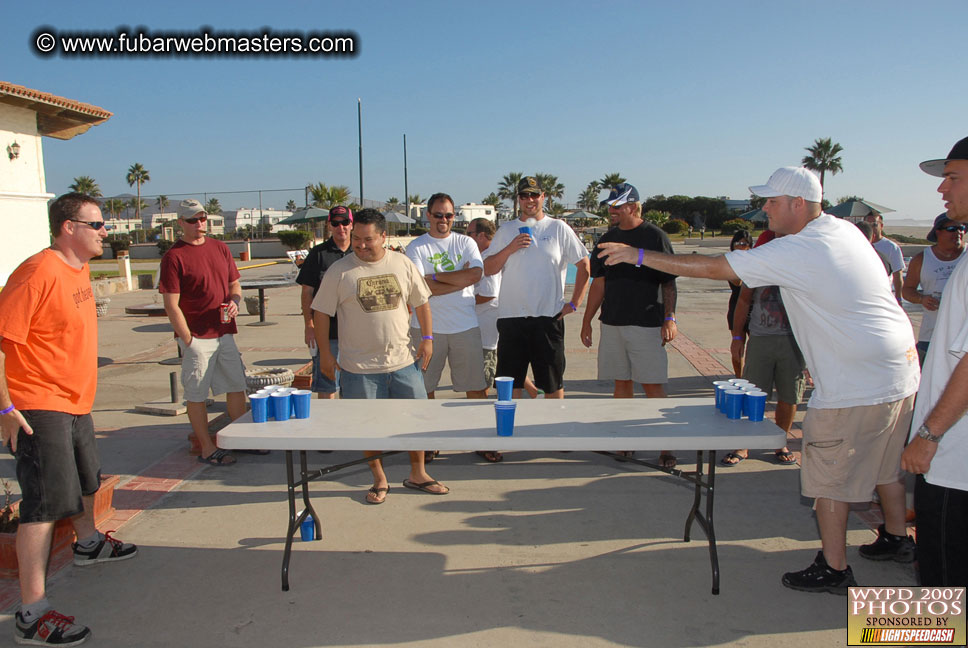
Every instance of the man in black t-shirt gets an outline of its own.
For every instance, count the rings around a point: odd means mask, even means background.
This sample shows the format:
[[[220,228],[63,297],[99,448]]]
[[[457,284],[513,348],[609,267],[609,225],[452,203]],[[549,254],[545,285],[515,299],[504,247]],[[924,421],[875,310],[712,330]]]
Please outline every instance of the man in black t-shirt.
[[[598,378],[614,380],[614,398],[633,398],[635,382],[641,383],[648,398],[665,397],[664,385],[668,380],[668,364],[664,345],[674,339],[676,332],[675,310],[677,295],[674,276],[645,267],[626,264],[607,266],[597,256],[598,246],[591,256],[592,281],[581,330],[581,341],[587,348],[592,346],[592,321],[600,307],[601,335],[598,354]],[[608,204],[610,218],[619,223],[603,235],[599,242],[621,242],[637,248],[673,253],[669,239],[662,230],[642,219],[642,208],[636,188],[627,182],[615,186],[603,204]],[[676,465],[676,457],[664,450],[658,459],[663,467],[671,468]]]
[[[313,365],[312,390],[316,392],[319,398],[335,399],[339,388],[339,373],[337,369],[335,379],[331,380],[320,371],[319,356],[316,344],[311,304],[319,288],[324,274],[330,266],[350,252],[350,236],[353,220],[352,211],[344,206],[337,206],[330,209],[328,220],[332,236],[324,242],[312,248],[300,269],[296,282],[302,286],[301,301],[301,309],[305,324],[305,342],[311,348]],[[335,317],[330,322],[329,339],[331,351],[334,357],[338,357],[338,323]]]

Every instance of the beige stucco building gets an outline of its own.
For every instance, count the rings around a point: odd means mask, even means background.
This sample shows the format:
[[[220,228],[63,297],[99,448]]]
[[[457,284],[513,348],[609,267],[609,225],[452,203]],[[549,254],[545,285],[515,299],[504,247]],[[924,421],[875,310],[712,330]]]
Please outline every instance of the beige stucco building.
[[[109,119],[113,114],[102,108],[0,80],[0,230],[6,233],[0,240],[0,287],[5,284],[11,272],[27,257],[50,244],[47,214],[47,204],[54,194],[47,193],[42,146],[42,136],[68,140]]]

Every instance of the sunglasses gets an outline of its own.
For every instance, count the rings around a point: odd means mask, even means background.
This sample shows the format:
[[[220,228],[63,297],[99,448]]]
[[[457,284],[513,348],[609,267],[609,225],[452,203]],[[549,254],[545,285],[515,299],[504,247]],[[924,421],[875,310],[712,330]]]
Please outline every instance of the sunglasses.
[[[199,222],[207,222],[207,215],[203,215],[196,217],[181,219],[185,222],[193,225]]]
[[[332,226],[351,226],[351,221],[344,219],[338,220],[331,220],[329,221]]]
[[[450,220],[455,217],[455,213],[432,213],[431,216],[438,219],[443,219]]]
[[[947,225],[949,226],[938,227],[937,230],[942,230],[948,232],[964,232],[968,231],[968,226],[964,225]]]
[[[82,223],[89,226],[94,230],[98,230],[102,229],[105,225],[105,221],[87,221],[76,219],[67,219],[73,222],[78,223]]]
[[[539,199],[540,195],[541,194],[524,193],[518,195],[519,200],[529,200],[533,199],[535,200]]]

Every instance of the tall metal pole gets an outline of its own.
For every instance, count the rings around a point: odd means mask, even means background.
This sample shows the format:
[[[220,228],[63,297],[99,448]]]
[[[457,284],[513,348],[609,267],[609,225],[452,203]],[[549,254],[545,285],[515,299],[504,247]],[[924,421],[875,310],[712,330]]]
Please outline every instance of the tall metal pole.
[[[404,163],[405,200],[406,208],[406,216],[410,218],[410,199],[408,189],[407,155],[406,134],[403,134],[403,141]],[[407,226],[407,233],[410,234],[410,224],[408,221]]]
[[[363,206],[364,195],[363,190],[363,157],[362,134],[361,99],[358,97],[358,129],[359,151],[359,173],[360,195],[360,205]]]

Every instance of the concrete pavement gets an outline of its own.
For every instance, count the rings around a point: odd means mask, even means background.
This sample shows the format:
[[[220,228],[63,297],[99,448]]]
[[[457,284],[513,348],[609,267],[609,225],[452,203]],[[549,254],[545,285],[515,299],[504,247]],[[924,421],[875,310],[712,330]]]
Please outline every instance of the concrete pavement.
[[[716,509],[723,594],[712,597],[706,541],[698,530],[690,544],[680,540],[691,491],[683,481],[597,455],[515,453],[499,464],[484,464],[473,454],[444,454],[428,467],[432,475],[453,489],[447,497],[432,497],[401,488],[407,458],[398,455],[386,461],[392,489],[384,506],[366,506],[362,499],[371,479],[365,465],[311,486],[317,511],[324,515],[322,541],[296,544],[291,567],[291,592],[280,592],[279,575],[287,511],[283,455],[240,456],[236,467],[207,468],[187,455],[188,419],[134,414],[134,405],[168,396],[168,374],[179,367],[158,363],[177,354],[167,319],[123,315],[123,306],[154,302],[153,293],[140,291],[112,296],[110,314],[100,319],[100,381],[95,413],[104,472],[122,475],[116,498],[118,536],[141,547],[138,558],[118,564],[64,569],[51,576],[49,595],[55,608],[92,627],[96,646],[473,646],[522,645],[549,646],[846,645],[846,598],[793,592],[779,585],[780,574],[807,566],[820,546],[812,512],[799,496],[798,467],[776,466],[770,452],[757,453],[735,468],[717,470]],[[724,282],[684,279],[679,281],[679,338],[669,351],[670,395],[709,394],[711,380],[727,376],[729,361],[725,313],[729,291]],[[303,342],[298,286],[268,291],[270,327],[247,326],[259,318],[243,314],[238,341],[248,367],[300,367],[310,359]],[[912,567],[863,561],[855,547],[872,539],[877,509],[850,518],[848,561],[861,584],[914,585]],[[596,353],[579,344],[579,314],[567,317],[566,397],[609,396],[612,384],[596,380]],[[0,633],[12,633],[16,583],[0,584],[8,612],[0,616]],[[285,274],[288,264],[243,271],[245,278]],[[676,244],[677,253],[720,253],[722,247]],[[321,464],[352,458],[348,452],[310,458]],[[0,476],[14,476],[12,458],[0,458]],[[694,461],[687,453],[679,453],[680,465]],[[438,398],[457,396],[441,387]]]

